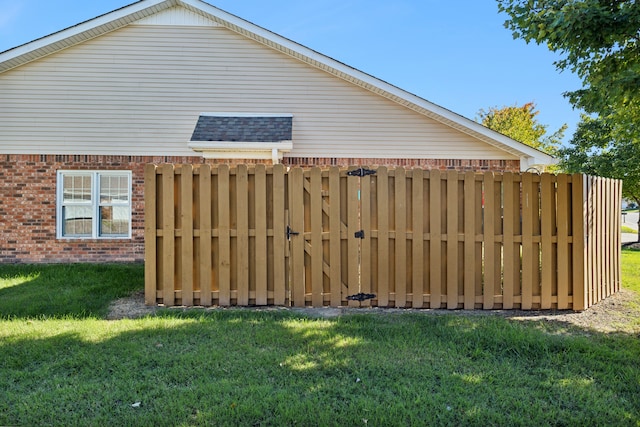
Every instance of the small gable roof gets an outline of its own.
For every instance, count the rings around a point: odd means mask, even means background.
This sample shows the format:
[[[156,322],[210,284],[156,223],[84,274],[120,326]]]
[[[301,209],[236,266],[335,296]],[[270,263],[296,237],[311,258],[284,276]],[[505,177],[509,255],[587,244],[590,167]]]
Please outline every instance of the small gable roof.
[[[200,115],[190,141],[262,142],[279,142],[292,140],[292,126],[293,118],[292,114],[284,115],[277,115],[228,113],[224,114],[217,113],[204,113]]]
[[[206,19],[257,42],[288,55],[301,61],[417,112],[520,158],[523,171],[531,166],[555,163],[553,158],[545,153],[492,130],[478,123],[363,72],[222,10],[200,0],[142,0],[132,4],[28,43],[0,53],[0,73],[14,68],[118,29],[166,10],[173,7],[182,7]]]

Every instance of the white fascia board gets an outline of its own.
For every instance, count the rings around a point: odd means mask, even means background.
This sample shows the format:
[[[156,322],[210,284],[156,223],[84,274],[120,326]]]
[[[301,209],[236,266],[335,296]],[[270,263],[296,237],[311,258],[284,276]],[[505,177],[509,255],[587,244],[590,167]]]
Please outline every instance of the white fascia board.
[[[287,153],[293,149],[293,145],[292,141],[268,142],[245,142],[223,141],[192,141],[188,143],[188,147],[194,151],[217,150],[231,151],[238,150],[268,150],[269,152],[273,149],[277,149]]]

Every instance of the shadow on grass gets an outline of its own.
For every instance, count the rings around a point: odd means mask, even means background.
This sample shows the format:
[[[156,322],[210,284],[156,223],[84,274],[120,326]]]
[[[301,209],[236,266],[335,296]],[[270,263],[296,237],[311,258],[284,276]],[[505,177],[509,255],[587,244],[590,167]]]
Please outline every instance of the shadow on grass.
[[[54,424],[59,425],[393,425],[634,425],[640,421],[640,396],[636,393],[640,384],[640,341],[628,336],[557,336],[520,323],[493,317],[432,316],[401,314],[384,316],[352,315],[329,320],[309,319],[289,312],[228,310],[203,313],[164,311],[153,317],[112,322],[93,319],[24,320],[4,321],[16,330],[0,335],[0,382],[6,385],[4,398],[0,403],[0,425]]]
[[[127,296],[137,290],[142,290],[144,286],[144,268],[142,264],[49,264],[45,265],[0,265],[0,318],[56,318],[68,316],[77,317],[104,317],[107,313],[109,305],[115,299]]]

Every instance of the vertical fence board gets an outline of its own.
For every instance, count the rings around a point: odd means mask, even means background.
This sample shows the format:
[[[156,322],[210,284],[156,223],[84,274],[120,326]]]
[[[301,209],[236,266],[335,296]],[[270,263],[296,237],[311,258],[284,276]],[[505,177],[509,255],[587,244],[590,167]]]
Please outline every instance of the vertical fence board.
[[[552,187],[553,185],[550,174],[544,173],[541,177],[541,203],[543,215],[542,216],[542,244],[542,280],[541,309],[551,309],[552,286],[554,270],[553,265],[552,237],[553,231],[553,217],[551,213],[553,208],[553,199],[555,195]]]
[[[407,225],[406,174],[404,168],[396,168],[394,177],[395,213],[395,258],[394,262],[395,268],[395,306],[401,308],[407,306],[407,246],[406,235]]]
[[[334,166],[329,169],[329,235],[330,241],[329,245],[330,255],[330,286],[331,292],[330,305],[336,307],[341,305],[342,299],[342,277],[341,254],[341,215],[340,180],[340,169]]]
[[[355,233],[360,230],[359,205],[360,207],[359,192],[359,178],[355,177],[347,177],[347,235],[347,283],[348,295],[354,295],[360,293],[360,274],[359,270],[360,248],[360,244],[359,239],[355,237]],[[356,307],[359,306],[359,302],[350,300],[347,305]]]
[[[390,283],[389,258],[389,208],[388,185],[388,175],[386,167],[379,167],[377,173],[378,216],[378,272],[377,277],[378,289],[377,300],[378,306],[385,307],[389,305],[389,287]]]
[[[217,286],[219,297],[218,304],[222,306],[229,306],[231,303],[231,244],[230,229],[231,225],[230,204],[231,199],[230,190],[230,171],[228,165],[221,165],[217,167],[218,177],[218,186],[216,194],[218,201],[218,216],[219,220],[218,229],[218,245]]]
[[[495,266],[497,261],[497,257],[495,241],[495,224],[496,212],[495,208],[496,204],[495,195],[495,182],[493,172],[485,172],[483,177],[484,185],[484,198],[483,209],[484,213],[483,230],[484,258],[484,276],[483,299],[483,309],[488,310],[493,308],[494,304],[494,295],[498,277],[496,274]]]
[[[533,177],[531,173],[525,173],[522,177],[522,223],[522,262],[521,309],[528,310],[532,309],[533,286],[533,270],[534,264],[533,237],[533,229],[534,207],[533,198],[537,196],[537,191],[534,197],[533,186]],[[535,257],[539,256],[536,252]]]
[[[304,241],[304,180],[302,168],[292,168],[289,173],[289,205],[291,229],[301,234],[297,235],[292,235],[290,244],[291,248],[290,260],[291,264],[290,271],[291,271],[290,288],[292,305],[298,307],[305,307],[305,283],[304,260],[305,256]]]
[[[571,177],[572,189],[572,236],[572,256],[573,271],[571,287],[572,287],[572,309],[576,311],[581,311],[587,308],[585,287],[586,285],[586,266],[585,227],[586,207],[585,203],[586,187],[585,189],[586,181],[584,176],[579,174],[573,174]]]
[[[430,188],[431,202],[429,207],[430,211],[430,222],[429,226],[430,238],[430,308],[440,308],[442,301],[441,285],[442,271],[441,267],[442,263],[442,227],[441,204],[442,196],[441,191],[442,187],[441,182],[441,172],[437,170],[433,170],[429,173],[430,180],[429,184]]]
[[[569,271],[571,263],[569,248],[569,219],[570,195],[567,175],[558,175],[557,180],[557,232],[558,246],[557,251],[558,255],[557,270],[557,278],[558,288],[557,295],[558,299],[557,308],[561,310],[569,309],[569,286],[570,278]]]
[[[475,301],[476,283],[475,285],[476,272],[475,245],[476,231],[475,227],[476,223],[476,216],[475,211],[476,197],[475,192],[476,188],[475,181],[475,172],[469,171],[464,174],[464,271],[464,309],[474,309],[475,305]]]
[[[322,233],[323,229],[322,224],[322,217],[323,213],[322,206],[322,178],[320,168],[315,167],[310,170],[309,184],[310,188],[309,194],[310,198],[310,220],[311,272],[310,276],[311,280],[311,300],[312,306],[317,307],[323,306],[323,263],[324,259],[323,252]]]
[[[447,268],[446,266],[447,278],[446,282],[447,290],[447,309],[455,309],[458,305],[458,296],[459,292],[458,287],[458,247],[459,243],[458,238],[458,172],[453,170],[447,171],[447,200],[446,207],[447,211],[446,216],[447,247],[446,258]]]
[[[180,214],[181,218],[180,222],[181,232],[181,257],[180,261],[182,266],[181,271],[182,295],[182,304],[188,306],[193,305],[193,267],[194,263],[193,240],[193,166],[185,164],[181,166],[181,178],[180,183],[181,203]]]
[[[273,202],[273,272],[273,291],[274,305],[284,305],[286,302],[286,293],[288,289],[288,282],[286,276],[285,261],[286,263],[286,245],[287,245],[285,228],[287,219],[285,215],[285,169],[283,165],[279,164],[273,166],[273,186],[272,190]]]
[[[211,215],[212,211],[211,196],[211,166],[204,164],[199,166],[199,186],[198,203],[200,223],[199,226],[200,235],[199,244],[200,258],[197,266],[200,292],[200,304],[204,306],[208,306],[212,305],[212,291],[211,287],[212,275],[212,228]]]
[[[255,166],[255,182],[254,186],[255,210],[255,275],[256,305],[267,305],[268,298],[267,291],[268,272],[267,261],[267,196],[271,194],[271,190],[267,188],[266,171],[265,165],[259,164]]]
[[[372,243],[373,239],[371,223],[372,221],[372,210],[371,201],[372,186],[377,182],[374,176],[366,176],[361,178],[360,183],[360,202],[361,208],[360,212],[361,228],[364,232],[365,238],[360,241],[360,292],[368,294],[372,293]],[[366,307],[371,305],[371,300],[366,300],[361,303],[361,306]]]
[[[248,305],[249,301],[249,230],[248,169],[246,165],[238,165],[236,168],[236,189],[237,193],[236,200],[237,205],[236,210],[236,223],[237,243],[236,252],[237,268],[236,272],[237,278],[237,301],[238,305]]]
[[[152,164],[146,164],[144,171],[145,190],[144,193],[145,215],[145,292],[145,305],[155,305],[157,301],[156,295],[157,293],[156,287],[157,281],[156,263],[157,255],[157,235],[156,212],[157,195],[156,182],[156,166]]]
[[[424,265],[425,261],[424,252],[424,217],[425,213],[424,208],[424,173],[422,169],[416,168],[412,170],[412,259],[412,276],[411,280],[412,284],[412,302],[411,307],[416,308],[422,308],[424,305]]]
[[[504,200],[503,223],[503,270],[504,274],[503,283],[503,309],[513,309],[514,300],[514,277],[516,273],[516,257],[520,255],[514,250],[515,246],[515,232],[513,219],[516,211],[516,204],[518,201],[514,199],[513,195],[514,181],[513,173],[508,172],[504,174],[503,183]]]
[[[175,212],[174,208],[175,202],[175,195],[174,184],[175,180],[173,164],[166,164],[162,166],[163,215],[163,240],[163,254],[164,258],[163,267],[163,303],[168,306],[173,306],[175,303]]]

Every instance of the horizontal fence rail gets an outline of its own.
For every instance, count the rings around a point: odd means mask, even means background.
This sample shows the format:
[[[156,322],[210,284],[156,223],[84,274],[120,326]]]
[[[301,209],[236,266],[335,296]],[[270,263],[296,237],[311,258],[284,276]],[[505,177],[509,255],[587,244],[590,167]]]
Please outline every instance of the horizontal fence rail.
[[[286,168],[282,166],[179,165],[146,165],[145,177],[146,304],[183,305],[210,305],[359,306],[466,309],[585,309],[619,290],[621,181],[578,175],[483,173],[377,167],[374,171],[362,168]]]

